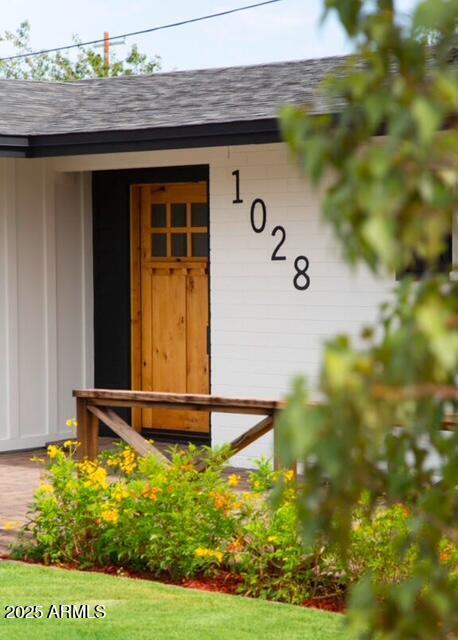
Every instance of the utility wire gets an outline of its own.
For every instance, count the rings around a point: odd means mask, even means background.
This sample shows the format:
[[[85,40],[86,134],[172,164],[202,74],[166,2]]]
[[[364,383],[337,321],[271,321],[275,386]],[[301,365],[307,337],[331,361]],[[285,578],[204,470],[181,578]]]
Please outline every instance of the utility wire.
[[[110,41],[153,32],[172,28],[211,19],[251,9],[279,2],[283,0],[267,0],[265,1],[216,13],[168,24],[158,26],[146,29],[114,36],[107,39]],[[27,53],[23,53],[8,57],[0,58],[0,62],[32,57],[45,54],[103,43],[104,38],[95,40],[64,46]]]

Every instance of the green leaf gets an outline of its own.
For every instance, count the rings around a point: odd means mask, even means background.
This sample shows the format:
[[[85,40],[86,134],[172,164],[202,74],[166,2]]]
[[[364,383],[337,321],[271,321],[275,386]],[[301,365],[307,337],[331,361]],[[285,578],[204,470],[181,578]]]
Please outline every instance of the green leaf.
[[[440,127],[442,120],[442,114],[431,102],[420,96],[413,101],[412,108],[412,113],[418,127],[421,141],[425,144],[429,144]]]

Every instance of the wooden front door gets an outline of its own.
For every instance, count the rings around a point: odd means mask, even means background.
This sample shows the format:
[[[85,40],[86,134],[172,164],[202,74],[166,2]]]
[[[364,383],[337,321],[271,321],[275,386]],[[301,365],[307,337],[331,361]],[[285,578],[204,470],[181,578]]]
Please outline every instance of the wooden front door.
[[[133,187],[132,198],[133,242],[133,387],[148,391],[184,393],[209,393],[208,323],[209,319],[208,286],[208,208],[207,185],[204,181],[199,183],[153,184]],[[134,418],[135,427],[209,432],[209,413],[197,412],[143,409]],[[135,250],[135,226],[137,226],[137,250]]]

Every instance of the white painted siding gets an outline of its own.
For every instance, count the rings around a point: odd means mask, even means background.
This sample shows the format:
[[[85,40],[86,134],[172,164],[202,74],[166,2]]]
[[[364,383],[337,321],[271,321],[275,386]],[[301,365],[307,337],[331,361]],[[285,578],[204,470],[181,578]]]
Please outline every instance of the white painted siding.
[[[46,161],[5,159],[0,161],[0,442],[0,450],[26,449],[68,435],[64,420],[74,414],[71,387],[92,382],[91,374],[92,364],[88,367],[85,350],[86,300],[90,299],[91,286],[86,273],[91,270],[90,256],[84,256],[88,230],[87,216],[90,211],[87,197],[89,184],[84,174],[67,175],[53,173]]]

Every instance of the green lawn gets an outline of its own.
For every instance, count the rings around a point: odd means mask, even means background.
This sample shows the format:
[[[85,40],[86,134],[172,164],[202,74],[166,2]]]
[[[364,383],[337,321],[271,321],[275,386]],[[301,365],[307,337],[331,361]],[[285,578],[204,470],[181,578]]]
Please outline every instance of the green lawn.
[[[174,640],[232,640],[262,638],[266,640],[349,640],[344,630],[344,617],[335,614],[234,596],[213,594],[146,581],[0,561],[0,604],[1,610],[0,639],[70,640],[84,638],[95,640],[141,639]],[[11,620],[5,618],[5,605],[42,605],[46,616],[50,604],[72,604],[105,604],[107,613],[105,619],[53,619]]]

